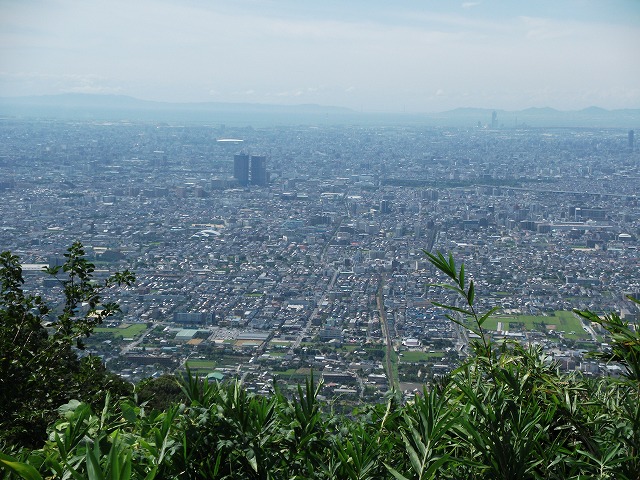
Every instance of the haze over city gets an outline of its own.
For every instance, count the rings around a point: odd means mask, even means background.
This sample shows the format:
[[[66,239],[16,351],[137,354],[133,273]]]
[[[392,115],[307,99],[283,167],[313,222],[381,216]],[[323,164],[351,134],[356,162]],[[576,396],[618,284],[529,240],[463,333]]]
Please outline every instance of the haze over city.
[[[551,107],[562,110],[576,110],[595,105],[607,109],[640,108],[640,64],[637,60],[637,47],[640,43],[640,3],[634,1],[438,2],[338,2],[250,1],[224,2],[145,0],[133,2],[5,1],[0,2],[0,97],[81,93],[128,95],[145,100],[176,102],[242,102],[284,105],[309,104],[332,105],[367,112],[436,112],[465,106],[513,110],[531,107]]]

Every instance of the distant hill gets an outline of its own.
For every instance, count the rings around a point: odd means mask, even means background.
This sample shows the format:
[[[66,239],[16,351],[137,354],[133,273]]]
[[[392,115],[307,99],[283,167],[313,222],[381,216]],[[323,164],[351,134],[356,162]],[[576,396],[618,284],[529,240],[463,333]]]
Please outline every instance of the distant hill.
[[[66,94],[17,97],[0,97],[0,106],[19,105],[30,106],[53,106],[61,108],[128,108],[138,110],[143,109],[171,110],[175,109],[212,110],[259,110],[282,111],[320,111],[352,112],[347,108],[328,106],[322,106],[314,104],[288,105],[281,105],[246,103],[207,102],[185,103],[176,103],[149,101],[123,95],[109,95],[66,93]]]
[[[215,123],[245,126],[315,124],[369,124],[374,125],[411,124],[453,127],[491,127],[493,111],[497,116],[495,128],[561,127],[640,128],[640,109],[607,110],[594,106],[577,111],[560,111],[549,107],[539,108],[534,107],[519,111],[466,107],[438,113],[405,114],[361,113],[347,108],[312,104],[282,105],[247,103],[204,102],[198,103],[175,103],[148,101],[122,95],[69,94],[4,98],[0,98],[0,116],[98,120],[156,121],[194,123]]]
[[[0,115],[37,117],[74,118],[105,120],[144,120],[198,122],[216,122],[225,123],[228,118],[231,123],[251,123],[269,118],[282,122],[288,119],[296,123],[306,123],[316,117],[349,115],[354,112],[346,108],[308,104],[290,106],[250,103],[226,103],[222,102],[176,103],[148,101],[122,95],[70,94],[4,98],[0,98]]]

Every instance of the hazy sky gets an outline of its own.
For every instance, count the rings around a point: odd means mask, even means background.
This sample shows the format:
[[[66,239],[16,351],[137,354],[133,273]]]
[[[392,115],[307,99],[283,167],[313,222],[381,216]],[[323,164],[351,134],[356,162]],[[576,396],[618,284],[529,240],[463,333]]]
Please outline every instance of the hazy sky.
[[[560,109],[579,109],[593,105],[609,108],[640,108],[640,0],[513,0],[490,1],[288,0],[280,1],[258,0],[0,0],[0,97],[74,92],[122,94],[149,100],[188,102],[210,101],[291,104],[313,103],[348,107],[362,111],[431,112],[466,106],[508,109],[549,106]]]

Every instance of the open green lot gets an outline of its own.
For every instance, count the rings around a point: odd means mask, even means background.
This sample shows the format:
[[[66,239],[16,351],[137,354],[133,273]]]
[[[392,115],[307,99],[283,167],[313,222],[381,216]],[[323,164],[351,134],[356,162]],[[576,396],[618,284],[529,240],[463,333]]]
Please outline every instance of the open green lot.
[[[98,327],[94,329],[94,333],[101,333],[110,335],[114,337],[123,338],[135,338],[144,332],[147,328],[146,324],[142,323],[135,324],[122,325],[119,327]]]
[[[488,330],[497,330],[499,321],[502,325],[502,330],[517,331],[539,331],[543,330],[548,331],[550,326],[555,326],[555,331],[559,333],[564,331],[564,336],[568,338],[579,339],[585,339],[590,338],[589,334],[584,331],[581,321],[570,311],[556,311],[551,315],[527,315],[505,316],[496,316],[489,318],[482,326]]]
[[[214,360],[195,359],[191,359],[186,362],[188,368],[193,371],[211,371],[217,366],[217,362]]]
[[[404,351],[399,354],[401,363],[414,363],[425,362],[431,359],[436,358],[442,358],[444,354],[441,352],[436,352],[410,351]]]
[[[283,357],[288,352],[284,351],[272,351],[274,350],[268,352],[268,354],[272,357]]]

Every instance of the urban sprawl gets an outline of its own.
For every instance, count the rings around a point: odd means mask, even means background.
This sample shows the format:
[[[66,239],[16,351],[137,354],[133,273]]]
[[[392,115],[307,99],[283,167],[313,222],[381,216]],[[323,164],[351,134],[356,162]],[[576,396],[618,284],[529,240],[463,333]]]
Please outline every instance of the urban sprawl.
[[[588,375],[616,374],[616,366],[596,362],[586,352],[608,348],[603,330],[578,318],[572,308],[619,312],[623,319],[636,323],[640,311],[625,295],[640,297],[639,259],[640,213],[640,157],[632,131],[617,129],[521,128],[501,129],[479,123],[468,128],[311,126],[261,128],[121,122],[0,119],[0,249],[20,255],[28,291],[60,300],[60,282],[42,272],[43,266],[60,265],[65,251],[76,239],[82,243],[99,279],[124,268],[136,273],[135,286],[111,293],[123,312],[95,330],[83,354],[100,355],[109,368],[133,381],[187,368],[215,380],[241,378],[249,390],[269,393],[276,381],[291,387],[312,374],[323,381],[322,394],[337,405],[379,400],[392,386],[409,395],[458,365],[468,354],[472,333],[450,321],[434,302],[456,302],[455,296],[435,285],[446,280],[427,260],[424,251],[450,253],[476,283],[477,309],[501,308],[485,325],[491,337],[540,345],[562,370],[579,370]]]

